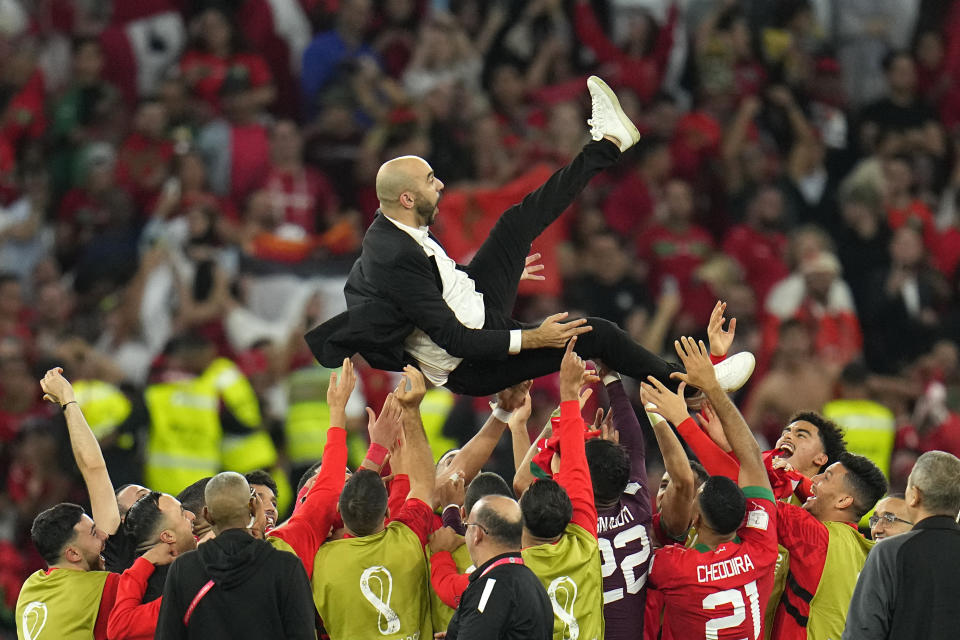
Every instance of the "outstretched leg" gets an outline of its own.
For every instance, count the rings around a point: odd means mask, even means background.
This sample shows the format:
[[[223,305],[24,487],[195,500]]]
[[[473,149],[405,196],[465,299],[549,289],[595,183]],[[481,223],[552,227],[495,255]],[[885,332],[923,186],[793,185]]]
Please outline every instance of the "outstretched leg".
[[[618,146],[607,140],[589,142],[571,163],[557,171],[540,187],[503,213],[467,268],[479,291],[484,294],[488,310],[509,315],[513,307],[521,274],[533,241],[570,206],[594,176],[617,162],[621,155]]]
[[[600,358],[611,369],[640,380],[652,375],[672,389],[676,389],[679,383],[669,377],[671,373],[684,370],[679,364],[668,362],[634,342],[626,333],[615,324],[605,319],[590,317],[587,322],[594,329],[577,337],[576,352],[585,359]],[[489,395],[525,380],[532,379],[559,371],[564,349],[560,348],[548,348],[523,351],[504,360],[492,361],[465,360],[451,373],[446,387],[455,392],[475,396]]]

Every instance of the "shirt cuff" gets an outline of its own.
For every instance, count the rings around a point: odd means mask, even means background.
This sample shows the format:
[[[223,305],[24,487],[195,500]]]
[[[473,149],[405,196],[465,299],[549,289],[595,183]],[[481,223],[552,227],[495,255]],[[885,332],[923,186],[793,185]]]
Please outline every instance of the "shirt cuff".
[[[510,330],[509,355],[515,355],[520,353],[522,344],[522,330],[518,329]]]

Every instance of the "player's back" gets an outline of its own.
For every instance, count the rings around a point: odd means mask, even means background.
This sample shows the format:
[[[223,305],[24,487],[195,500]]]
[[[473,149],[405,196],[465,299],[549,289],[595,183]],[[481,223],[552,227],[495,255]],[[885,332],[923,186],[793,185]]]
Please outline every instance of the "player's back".
[[[352,538],[325,543],[317,552],[311,584],[315,603],[331,639],[340,640],[373,637],[389,640],[415,640],[432,637],[429,594],[429,579],[426,561],[417,535],[403,523],[394,520],[380,533],[360,538]]]
[[[605,637],[611,640],[619,640],[623,638],[636,638],[644,622],[647,575],[651,551],[649,528],[651,518],[649,498],[646,489],[636,482],[630,482],[615,506],[607,509],[598,509],[597,533],[602,565]]]
[[[743,490],[747,498],[746,523],[739,529],[735,538],[712,549],[701,543],[689,548],[673,545],[657,550],[651,566],[651,581],[664,595],[664,620],[672,637],[688,640],[735,640],[760,638],[763,632],[763,614],[771,593],[777,554],[776,529],[776,509],[771,491],[748,487]]]

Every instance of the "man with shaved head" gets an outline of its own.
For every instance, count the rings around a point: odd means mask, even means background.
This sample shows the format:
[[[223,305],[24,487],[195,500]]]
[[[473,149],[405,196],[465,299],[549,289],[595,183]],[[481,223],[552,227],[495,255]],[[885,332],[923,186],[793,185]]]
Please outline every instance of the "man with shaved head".
[[[258,498],[242,475],[232,472],[223,472],[212,478],[206,486],[203,515],[216,534],[212,540],[179,557],[168,573],[155,637],[162,640],[186,638],[224,639],[245,637],[315,639],[314,614],[309,585],[303,566],[296,556],[275,549],[268,543],[255,538],[251,531],[263,509],[258,504]]]
[[[566,313],[550,316],[538,326],[523,324],[511,318],[519,281],[526,272],[527,258],[534,240],[569,207],[594,176],[617,162],[622,153],[639,141],[639,132],[623,111],[615,94],[603,81],[593,75],[586,81],[592,100],[591,140],[570,164],[556,172],[540,187],[502,215],[468,266],[456,265],[428,229],[437,218],[444,184],[425,160],[411,155],[393,159],[381,166],[375,182],[380,208],[363,241],[362,251],[344,287],[348,310],[310,331],[305,338],[320,363],[331,368],[358,352],[375,368],[398,371],[408,364],[416,364],[431,383],[459,393],[482,396],[559,370],[566,342],[579,335],[578,350],[585,358],[598,357],[613,369],[640,379],[652,374],[666,381],[678,368],[634,343],[624,331],[606,319],[590,318],[565,322]],[[740,387],[753,371],[753,355],[739,353],[718,365],[719,379],[729,391]]]
[[[548,640],[553,636],[553,611],[545,589],[535,574],[522,563],[521,546],[523,527],[521,508],[515,499],[501,495],[486,495],[473,505],[467,525],[466,545],[476,570],[470,575],[469,584],[447,629],[447,639],[483,638]]]

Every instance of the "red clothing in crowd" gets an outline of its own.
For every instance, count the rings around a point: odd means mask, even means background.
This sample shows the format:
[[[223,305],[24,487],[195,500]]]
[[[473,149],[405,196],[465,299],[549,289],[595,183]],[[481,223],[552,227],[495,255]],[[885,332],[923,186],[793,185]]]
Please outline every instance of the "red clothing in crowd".
[[[621,180],[610,193],[603,205],[604,216],[609,227],[614,231],[626,237],[631,237],[646,228],[649,224],[654,212],[655,200],[650,186],[639,173],[632,171]]]
[[[302,228],[306,234],[318,234],[326,225],[318,222],[326,219],[328,215],[336,211],[339,205],[336,193],[329,181],[322,173],[312,168],[305,168],[296,173],[276,168],[271,168],[260,187],[271,193],[273,206],[282,209],[284,221]]]
[[[119,151],[116,169],[116,177],[119,184],[125,187],[132,197],[139,211],[145,211],[151,202],[157,198],[162,184],[162,179],[166,176],[174,154],[174,145],[169,139],[152,139],[134,131],[124,142]]]
[[[891,208],[887,210],[889,226],[891,230],[896,230],[907,224],[914,225],[922,232],[925,244],[928,250],[935,250],[938,244],[938,236],[932,213],[928,207],[921,200],[913,200],[905,207],[901,209]]]
[[[673,32],[677,21],[678,9],[677,4],[671,4],[665,24],[661,26],[656,42],[650,54],[642,57],[628,54],[611,42],[601,27],[589,2],[578,2],[574,22],[580,41],[592,50],[599,63],[612,66],[612,71],[605,76],[613,85],[630,89],[644,102],[650,100],[660,87],[673,45]]]
[[[764,233],[748,225],[744,224],[733,227],[728,233],[723,244],[723,250],[725,254],[734,258],[742,266],[745,279],[755,293],[758,306],[762,306],[767,295],[776,283],[789,275],[789,270],[784,259],[788,241],[784,234],[777,232]]]
[[[252,53],[237,53],[225,59],[210,53],[193,50],[185,53],[180,63],[181,72],[190,83],[190,87],[196,96],[213,107],[219,112],[220,108],[219,91],[230,69],[235,66],[245,69],[252,87],[257,88],[269,85],[272,81],[270,70],[265,60],[259,55]]]
[[[696,324],[705,324],[709,318],[713,305],[714,298],[706,285],[697,281],[694,273],[711,255],[715,249],[713,239],[709,233],[701,227],[692,225],[681,232],[662,225],[656,225],[641,234],[637,240],[637,256],[646,262],[652,273],[656,274],[655,295],[662,293],[662,287],[666,278],[671,277],[676,280],[683,303],[682,313],[690,316]]]
[[[960,228],[952,227],[941,233],[934,254],[935,261],[937,269],[950,280],[957,273],[957,269],[960,264]]]
[[[244,125],[235,125],[231,127],[231,187],[230,194],[235,206],[242,209],[246,199],[261,184],[263,177],[269,170],[269,138],[266,128],[258,123]]]
[[[36,140],[42,136],[46,128],[47,123],[45,115],[46,100],[43,73],[37,69],[30,77],[24,86],[10,99],[2,113],[0,120],[0,137],[5,138],[12,147],[16,148],[25,140]]]
[[[922,433],[913,425],[903,426],[897,433],[895,449],[907,449],[922,453],[937,450],[943,451],[960,456],[960,414],[954,413],[949,413],[946,419],[939,425]]]

